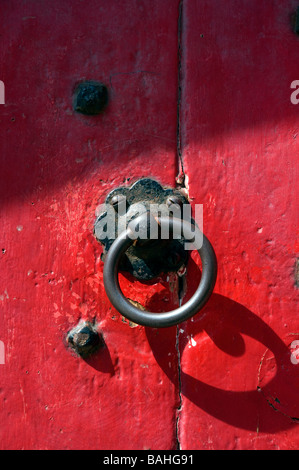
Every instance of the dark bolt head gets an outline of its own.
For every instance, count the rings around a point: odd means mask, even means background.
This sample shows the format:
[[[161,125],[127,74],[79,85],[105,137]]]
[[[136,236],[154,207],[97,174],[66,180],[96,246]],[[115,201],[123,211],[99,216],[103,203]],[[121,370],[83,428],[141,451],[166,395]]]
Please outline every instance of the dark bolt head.
[[[126,212],[127,208],[127,201],[125,196],[120,194],[119,194],[117,195],[116,195],[111,198],[110,203],[116,212],[123,214]]]
[[[98,114],[102,112],[106,106],[108,102],[108,92],[107,88],[104,84],[93,81],[86,81],[79,84],[75,90],[74,103],[74,111],[87,115],[94,115]]]
[[[176,205],[180,207],[180,209],[183,205],[183,203],[182,199],[177,196],[173,195],[171,196],[169,196],[166,201],[166,205],[169,207],[173,206],[171,205]]]
[[[292,23],[292,27],[295,34],[299,35],[299,7],[297,7],[297,9],[293,14],[291,18]]]
[[[102,338],[96,329],[94,325],[89,322],[80,322],[77,326],[68,333],[67,338],[67,343],[74,349],[76,353],[82,357],[87,357],[94,353],[104,344]]]
[[[184,203],[183,202],[178,196],[172,195],[173,196],[169,196],[166,201],[166,204],[169,210],[169,216],[172,217],[176,217],[181,218],[182,216],[182,211]]]

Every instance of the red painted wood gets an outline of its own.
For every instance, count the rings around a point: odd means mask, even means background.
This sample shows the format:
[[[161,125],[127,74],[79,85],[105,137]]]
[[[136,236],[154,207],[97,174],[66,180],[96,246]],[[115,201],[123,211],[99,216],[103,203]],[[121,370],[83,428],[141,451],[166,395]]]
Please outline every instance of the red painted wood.
[[[176,447],[176,412],[178,407],[176,329],[172,328],[163,333],[163,342],[158,331],[130,327],[110,305],[103,288],[103,264],[100,259],[101,249],[92,234],[96,209],[111,189],[122,184],[128,184],[142,176],[156,177],[164,184],[174,185],[176,171],[177,55],[177,31],[178,1],[153,2],[125,0],[118,2],[73,0],[44,2],[14,0],[1,5],[2,28],[0,77],[6,88],[6,104],[0,108],[1,132],[0,171],[1,226],[0,337],[5,346],[5,364],[0,366],[1,427],[0,440],[2,449],[171,449]],[[104,115],[90,117],[76,114],[72,111],[72,92],[78,81],[85,79],[104,81],[109,88],[110,102]],[[89,360],[78,359],[65,345],[65,335],[81,319],[96,320],[107,346]],[[168,289],[169,283],[147,286],[123,280],[125,291],[129,297],[156,307],[176,301],[176,292]],[[149,344],[148,334],[158,351],[160,366]]]
[[[291,363],[291,344],[298,336],[296,273],[298,219],[296,179],[298,167],[298,108],[290,102],[291,82],[297,79],[298,39],[291,30],[291,15],[297,6],[294,0],[237,2],[181,0],[181,27],[178,31],[179,2],[125,0],[117,2],[67,0],[47,2],[13,0],[2,5],[2,39],[0,49],[0,78],[6,86],[6,104],[0,106],[0,178],[1,221],[0,338],[5,347],[5,364],[0,364],[0,440],[2,449],[174,449],[179,445],[181,449],[298,449],[298,364]],[[202,314],[175,328],[159,330],[129,326],[111,306],[103,289],[101,248],[92,235],[96,209],[111,189],[144,176],[155,177],[165,184],[174,185],[177,172],[177,69],[181,71],[180,136],[183,167],[192,204],[204,204],[204,230],[216,249],[220,269],[215,292]],[[98,79],[109,85],[110,103],[104,115],[87,117],[72,112],[72,91],[79,80]],[[151,309],[171,308],[177,305],[176,281],[173,276],[148,286],[123,277],[121,281],[126,294]],[[82,319],[95,320],[107,346],[88,360],[79,359],[65,346],[65,334]],[[188,268],[186,300],[192,294],[200,277],[198,257],[194,254]],[[180,36],[181,63],[178,65],[178,40]]]
[[[181,410],[179,416],[179,438],[182,449],[297,449],[299,444],[298,432],[299,410],[299,365],[291,362],[290,344],[299,338],[298,307],[298,292],[295,269],[298,256],[298,121],[299,108],[290,103],[291,81],[298,79],[299,42],[291,27],[291,16],[298,4],[292,0],[239,2],[239,1],[183,0],[182,31],[182,57],[181,142],[184,169],[192,202],[204,205],[204,230],[214,246],[219,264],[219,273],[215,292],[202,315],[182,325],[179,340],[181,355]],[[191,265],[188,278],[189,296],[195,287],[196,265]]]

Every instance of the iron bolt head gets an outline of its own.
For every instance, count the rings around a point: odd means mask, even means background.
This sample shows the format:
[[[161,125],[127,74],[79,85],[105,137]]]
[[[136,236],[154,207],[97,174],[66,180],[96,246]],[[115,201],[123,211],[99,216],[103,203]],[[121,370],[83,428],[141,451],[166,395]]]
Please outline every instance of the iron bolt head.
[[[166,205],[169,207],[173,206],[171,205],[176,205],[182,208],[183,204],[183,203],[182,199],[177,196],[173,195],[172,195],[168,197],[166,201]]]
[[[86,81],[80,83],[77,87],[75,92],[74,105],[74,110],[82,114],[89,115],[94,115],[98,114],[102,112],[106,106],[108,102],[108,92],[107,88],[104,84],[93,81]]]
[[[126,212],[127,208],[127,204],[126,197],[123,195],[119,194],[114,196],[113,196],[110,201],[110,203],[116,212],[123,214]]]
[[[292,24],[293,30],[295,34],[299,35],[299,8],[298,6],[296,10],[293,14],[291,18],[292,20]]]
[[[82,357],[87,357],[94,353],[104,344],[102,338],[94,325],[89,322],[80,322],[77,326],[70,331],[67,336],[67,342],[72,349],[79,355]]]

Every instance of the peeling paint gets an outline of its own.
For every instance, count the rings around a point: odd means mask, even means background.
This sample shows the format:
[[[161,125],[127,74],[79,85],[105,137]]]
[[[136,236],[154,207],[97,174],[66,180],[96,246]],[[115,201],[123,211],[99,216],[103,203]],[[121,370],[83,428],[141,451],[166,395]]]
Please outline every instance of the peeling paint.
[[[2,295],[0,295],[0,301],[4,301],[5,299],[9,299],[9,296],[7,291],[6,289]]]

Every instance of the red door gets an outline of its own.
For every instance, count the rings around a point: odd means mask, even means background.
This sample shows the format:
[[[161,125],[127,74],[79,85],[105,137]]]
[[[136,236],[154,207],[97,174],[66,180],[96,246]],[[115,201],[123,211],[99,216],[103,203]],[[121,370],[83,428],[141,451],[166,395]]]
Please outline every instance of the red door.
[[[296,270],[298,255],[298,155],[298,109],[291,101],[291,83],[296,79],[299,48],[298,37],[292,31],[292,16],[298,6],[292,1],[231,1],[191,0],[183,3],[181,35],[181,149],[183,170],[186,174],[190,199],[204,206],[204,230],[214,246],[218,260],[218,280],[214,294],[204,312],[182,327],[184,331],[180,337],[181,365],[181,410],[179,414],[179,435],[182,448],[219,449],[298,449],[299,388],[299,366],[293,356],[298,343],[298,274]],[[187,339],[192,337],[196,346],[189,348]]]
[[[15,0],[2,4],[1,79],[5,85],[5,104],[0,106],[1,132],[1,223],[0,337],[3,353],[0,359],[1,449],[294,449],[298,447],[298,364],[296,350],[299,338],[298,311],[298,242],[298,212],[296,180],[298,153],[298,110],[291,100],[291,83],[296,79],[299,42],[292,28],[292,16],[298,5],[293,1],[217,2],[213,0],[153,1],[126,0],[115,2],[70,0],[46,2]],[[119,186],[129,186],[140,177],[156,178],[163,185],[182,188],[193,204],[203,204],[204,231],[214,246],[218,261],[218,277],[214,292],[205,308],[187,322],[165,329],[143,327],[127,321],[111,304],[104,290],[102,248],[92,233],[98,208],[110,191]],[[131,278],[121,277],[124,294],[150,310],[170,310],[179,306],[177,275],[171,274],[146,285]],[[110,100],[102,113],[87,116],[74,110],[74,94],[77,84],[88,79],[106,84]],[[103,337],[102,347],[87,359],[76,355],[66,342],[67,333],[82,321],[90,321]],[[188,262],[184,302],[195,290],[200,276],[197,254]]]

